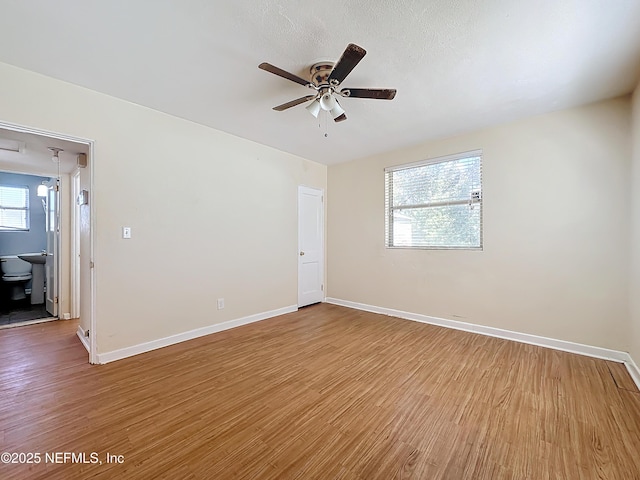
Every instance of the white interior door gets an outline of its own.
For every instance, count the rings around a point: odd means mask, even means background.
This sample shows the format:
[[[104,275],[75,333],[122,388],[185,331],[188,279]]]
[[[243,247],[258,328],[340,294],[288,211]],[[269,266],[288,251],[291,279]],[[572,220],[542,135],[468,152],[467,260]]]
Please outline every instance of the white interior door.
[[[48,189],[46,216],[46,240],[47,244],[46,249],[47,254],[45,267],[46,283],[46,309],[48,313],[54,316],[58,316],[58,287],[57,283],[58,271],[58,266],[57,249],[59,234],[59,180],[54,180]]]
[[[298,194],[298,238],[299,242],[298,261],[298,306],[301,307],[323,301],[324,297],[324,287],[323,283],[324,275],[324,250],[323,246],[324,232],[323,191],[299,185]]]

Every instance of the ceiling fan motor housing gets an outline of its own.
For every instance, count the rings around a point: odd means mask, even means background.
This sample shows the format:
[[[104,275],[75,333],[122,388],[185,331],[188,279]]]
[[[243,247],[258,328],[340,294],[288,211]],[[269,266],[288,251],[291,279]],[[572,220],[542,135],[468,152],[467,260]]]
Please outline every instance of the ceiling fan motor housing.
[[[310,67],[310,80],[315,86],[319,86],[323,84],[329,84],[329,77],[334,67],[334,62],[320,62],[316,63]]]

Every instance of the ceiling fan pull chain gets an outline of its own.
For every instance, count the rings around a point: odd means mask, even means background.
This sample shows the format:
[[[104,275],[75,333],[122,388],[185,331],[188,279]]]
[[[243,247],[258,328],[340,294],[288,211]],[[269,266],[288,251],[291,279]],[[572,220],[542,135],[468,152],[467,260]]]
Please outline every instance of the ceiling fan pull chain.
[[[329,113],[325,111],[323,117],[324,115],[325,121],[325,130],[324,137],[327,138],[328,138],[328,121]]]

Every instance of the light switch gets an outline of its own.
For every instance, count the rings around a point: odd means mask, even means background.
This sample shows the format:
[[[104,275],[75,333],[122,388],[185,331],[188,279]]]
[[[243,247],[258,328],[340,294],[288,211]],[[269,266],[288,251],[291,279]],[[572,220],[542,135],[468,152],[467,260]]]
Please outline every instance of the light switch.
[[[123,239],[130,239],[131,237],[131,227],[122,227],[122,235]]]

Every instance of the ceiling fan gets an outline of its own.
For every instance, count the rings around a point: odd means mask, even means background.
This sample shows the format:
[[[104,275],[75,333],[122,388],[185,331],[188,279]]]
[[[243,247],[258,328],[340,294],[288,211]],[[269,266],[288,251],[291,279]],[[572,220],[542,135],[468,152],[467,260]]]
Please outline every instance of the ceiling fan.
[[[341,84],[344,80],[367,53],[363,48],[354,44],[349,44],[336,64],[329,62],[322,62],[312,65],[310,69],[310,80],[306,80],[298,76],[288,72],[268,63],[260,63],[259,68],[314,90],[315,94],[305,96],[277,106],[272,108],[277,111],[282,111],[300,104],[311,101],[306,108],[316,119],[321,110],[328,111],[336,123],[348,119],[336,96],[345,97],[392,100],[396,94],[396,89],[341,88]]]

